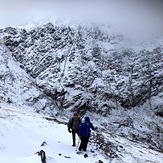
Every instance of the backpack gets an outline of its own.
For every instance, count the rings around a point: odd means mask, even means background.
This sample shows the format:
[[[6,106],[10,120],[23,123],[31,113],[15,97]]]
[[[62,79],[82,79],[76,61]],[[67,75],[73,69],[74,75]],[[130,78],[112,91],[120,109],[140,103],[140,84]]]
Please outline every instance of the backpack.
[[[69,125],[70,129],[71,127],[71,130],[74,122],[74,117],[72,117],[72,120],[70,124]],[[81,121],[79,117],[78,118],[79,123],[80,125]]]

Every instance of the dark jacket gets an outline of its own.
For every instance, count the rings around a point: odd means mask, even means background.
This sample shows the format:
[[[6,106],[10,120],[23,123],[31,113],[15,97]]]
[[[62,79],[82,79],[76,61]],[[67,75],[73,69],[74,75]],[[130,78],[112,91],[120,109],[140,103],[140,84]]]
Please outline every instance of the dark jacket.
[[[85,122],[80,125],[79,131],[79,135],[82,137],[89,137],[91,133],[91,128],[92,130],[96,130],[96,129],[90,121],[89,117],[85,117]]]
[[[79,127],[81,123],[81,119],[77,116],[79,115],[75,115],[69,120],[68,125],[68,130],[73,129],[71,130],[75,131],[79,130]]]

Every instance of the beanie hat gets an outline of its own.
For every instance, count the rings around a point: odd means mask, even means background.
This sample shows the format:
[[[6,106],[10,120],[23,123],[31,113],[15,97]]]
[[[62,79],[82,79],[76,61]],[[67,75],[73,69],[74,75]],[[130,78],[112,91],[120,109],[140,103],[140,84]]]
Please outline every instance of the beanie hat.
[[[85,117],[85,121],[86,123],[90,123],[90,118],[89,117]]]
[[[78,113],[74,113],[74,116],[78,116]]]

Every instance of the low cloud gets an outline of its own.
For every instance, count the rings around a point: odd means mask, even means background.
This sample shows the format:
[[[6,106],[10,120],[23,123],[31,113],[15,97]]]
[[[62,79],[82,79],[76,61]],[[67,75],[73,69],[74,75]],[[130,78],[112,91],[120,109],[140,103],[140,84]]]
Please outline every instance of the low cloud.
[[[154,30],[152,29],[159,30],[156,28],[161,28],[162,24],[161,22],[162,18],[162,14],[161,5],[159,5],[161,1],[157,0],[153,4],[153,1],[148,0],[150,1],[128,0],[77,0],[0,0],[0,23],[1,27],[12,26],[18,26],[26,24],[32,21],[40,21],[58,19],[70,19],[83,20],[102,21],[109,24],[114,26],[118,26],[121,30],[123,27],[129,30],[140,30],[144,28],[144,30]]]

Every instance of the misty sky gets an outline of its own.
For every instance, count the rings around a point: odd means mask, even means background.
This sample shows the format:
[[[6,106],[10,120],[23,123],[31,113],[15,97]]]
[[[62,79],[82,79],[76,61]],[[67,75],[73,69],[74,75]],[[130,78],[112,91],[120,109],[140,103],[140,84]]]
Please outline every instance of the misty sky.
[[[138,2],[138,0],[80,0],[0,0],[0,26],[1,28],[9,26],[18,26],[25,25],[31,22],[44,21],[49,21],[57,19],[75,19],[78,21],[84,19],[88,21],[91,20],[102,21],[119,26],[128,25],[131,27],[139,27],[137,28],[147,27],[152,28],[156,26],[160,28],[162,21],[162,17],[161,13],[159,9],[160,5],[156,5],[156,3],[150,5],[146,2],[149,2],[150,0],[142,2],[143,0],[138,3],[131,3],[134,2]],[[157,3],[157,0],[153,1]]]

